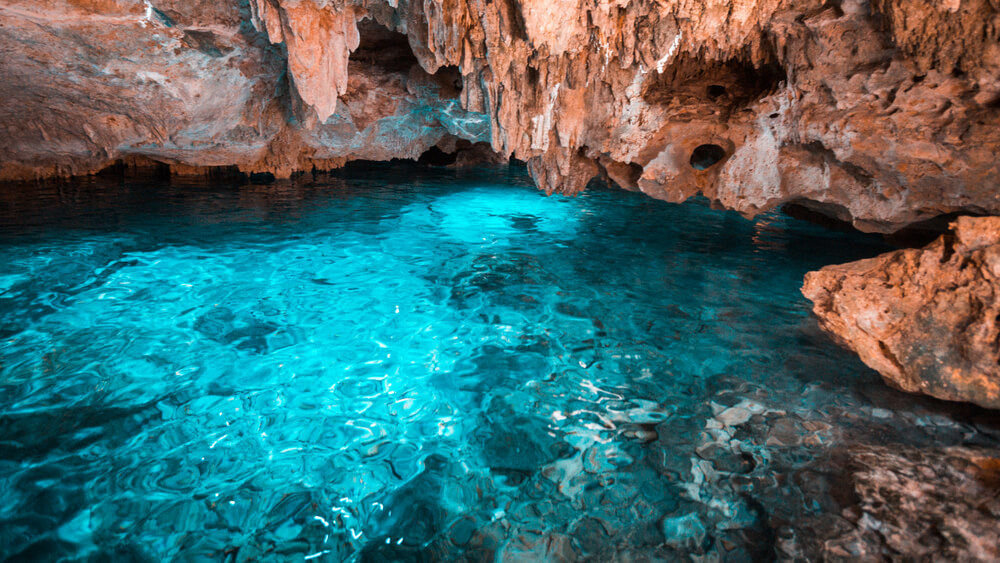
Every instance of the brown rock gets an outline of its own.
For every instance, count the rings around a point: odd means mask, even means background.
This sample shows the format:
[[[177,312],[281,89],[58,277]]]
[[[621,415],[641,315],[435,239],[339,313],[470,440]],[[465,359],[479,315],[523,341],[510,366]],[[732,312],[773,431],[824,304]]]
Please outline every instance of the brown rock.
[[[1000,558],[1000,536],[996,528],[996,520],[1000,513],[1000,500],[997,495],[1000,478],[1000,461],[995,457],[997,452],[965,448],[949,448],[925,450],[913,448],[860,448],[851,455],[852,479],[859,504],[848,512],[858,532],[826,540],[824,558],[828,560],[844,556],[857,561],[857,549],[843,549],[849,545],[863,545],[868,555],[878,558],[879,551],[907,560],[972,561],[994,561]],[[864,538],[862,542],[851,541],[856,538]]]
[[[1,180],[84,173],[133,155],[188,166],[235,165],[246,171],[290,172],[359,159],[412,158],[451,136],[474,142],[489,141],[496,152],[530,162],[534,179],[546,191],[577,193],[597,173],[658,198],[679,202],[698,193],[749,216],[792,201],[870,231],[888,232],[950,211],[1000,214],[1000,111],[1000,12],[995,0],[895,0],[826,2],[822,0],[466,0],[218,0],[11,0],[0,6],[0,62],[5,80],[0,84]],[[366,28],[376,24],[403,34],[418,73],[365,63]],[[454,76],[453,92],[410,87],[442,77]]]
[[[941,399],[972,402],[988,408],[1000,408],[1000,221],[998,217],[962,217],[952,224],[955,234],[943,236],[925,248],[896,251],[871,259],[823,268],[806,276],[802,293],[812,301],[821,326],[858,354],[865,363],[879,372],[888,383],[904,391],[924,393]]]
[[[251,0],[250,5],[253,11],[253,21],[258,30],[266,30],[271,43],[284,43],[287,51],[288,68],[299,97],[307,104],[315,109],[320,121],[325,121],[335,112],[338,97],[346,93],[348,88],[348,62],[350,53],[359,47],[360,35],[356,24],[357,18],[353,5],[348,4],[336,9],[328,9],[323,3],[310,0]]]

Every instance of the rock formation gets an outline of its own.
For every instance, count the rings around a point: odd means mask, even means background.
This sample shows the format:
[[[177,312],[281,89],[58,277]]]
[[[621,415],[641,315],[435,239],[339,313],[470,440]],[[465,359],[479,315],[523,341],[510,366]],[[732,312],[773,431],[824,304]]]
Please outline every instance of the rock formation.
[[[823,462],[846,467],[850,473],[838,485],[838,494],[846,502],[840,514],[802,515],[799,525],[815,534],[804,538],[799,551],[783,555],[805,560],[840,561],[991,561],[1000,557],[1000,544],[996,531],[996,520],[1000,513],[1000,501],[996,493],[1000,480],[1000,463],[995,450],[962,447],[932,448],[855,446],[828,456]]]
[[[416,158],[431,146],[453,147],[460,138],[476,143],[490,140],[487,117],[460,109],[458,71],[447,67],[432,75],[421,70],[404,37],[370,21],[342,23],[350,36],[337,35],[334,13],[305,2],[278,21],[260,19],[272,12],[252,10],[245,2],[94,0],[32,2],[18,0],[0,5],[0,47],[3,51],[0,126],[7,136],[0,148],[0,179],[21,179],[92,172],[118,160],[166,162],[181,172],[197,171],[195,167],[236,166],[247,172],[271,172],[282,177],[317,166],[330,169],[352,159]],[[266,34],[256,31],[252,25],[267,26]]]
[[[496,152],[526,160],[540,188],[572,194],[598,174],[657,198],[679,201],[700,192],[720,204],[750,215],[793,201],[871,231],[889,232],[909,223],[950,212],[1000,213],[998,150],[1000,146],[1000,14],[996,0],[634,0],[9,0],[0,7],[0,49],[2,53],[0,179],[11,180],[91,172],[120,159],[154,159],[177,167],[232,165],[282,175],[314,167],[332,167],[352,159],[414,158],[432,146],[450,150],[460,140],[489,141]]]
[[[946,400],[967,401],[991,408],[1000,408],[1000,238],[1000,217],[962,217],[953,224],[955,236],[943,236],[926,248],[901,250],[867,260],[827,267],[806,275],[803,292],[814,304],[814,310],[824,328],[859,355],[864,362],[879,372],[889,384],[905,391],[925,393]]]

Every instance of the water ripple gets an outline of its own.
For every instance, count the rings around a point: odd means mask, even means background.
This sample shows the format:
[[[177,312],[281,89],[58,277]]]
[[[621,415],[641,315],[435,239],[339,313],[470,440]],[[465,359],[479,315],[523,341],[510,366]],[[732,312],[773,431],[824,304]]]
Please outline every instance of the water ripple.
[[[677,207],[634,194],[594,191],[577,198],[544,197],[517,167],[466,173],[378,167],[266,187],[93,180],[79,189],[0,192],[0,246],[0,496],[0,560],[211,560],[244,561],[588,560],[670,559],[688,553],[740,561],[775,552],[774,535],[794,536],[797,517],[841,511],[829,492],[836,468],[819,484],[802,477],[823,453],[863,443],[957,444],[972,440],[997,447],[1000,431],[936,402],[895,393],[818,331],[798,290],[804,271],[885,251],[876,239],[825,231],[776,214],[749,221],[696,202]]]

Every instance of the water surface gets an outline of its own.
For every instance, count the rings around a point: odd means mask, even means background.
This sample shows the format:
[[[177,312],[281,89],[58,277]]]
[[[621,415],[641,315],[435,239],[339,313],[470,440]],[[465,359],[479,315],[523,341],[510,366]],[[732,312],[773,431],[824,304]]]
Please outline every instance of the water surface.
[[[697,202],[677,206],[627,192],[594,190],[575,198],[544,197],[519,167],[460,172],[388,165],[263,186],[207,182],[94,179],[67,186],[8,188],[0,195],[0,509],[0,557],[15,561],[407,561],[674,560],[692,555],[739,561],[793,554],[803,546],[803,517],[840,514],[836,484],[845,470],[822,461],[857,444],[905,445],[1000,444],[997,430],[966,409],[896,392],[820,332],[798,290],[805,271],[889,250],[878,238],[825,230],[775,213],[750,221]]]

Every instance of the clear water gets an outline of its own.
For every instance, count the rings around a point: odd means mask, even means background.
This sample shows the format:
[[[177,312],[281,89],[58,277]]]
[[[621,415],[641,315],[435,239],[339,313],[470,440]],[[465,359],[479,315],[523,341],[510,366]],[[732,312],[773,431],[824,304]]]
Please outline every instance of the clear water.
[[[519,168],[459,172],[385,166],[355,169],[315,180],[260,186],[93,180],[70,187],[7,188],[0,200],[0,559],[119,561],[465,561],[668,560],[691,556],[737,561],[807,552],[803,518],[840,514],[836,485],[845,470],[823,461],[858,444],[946,445],[968,443],[997,446],[1000,432],[977,412],[891,391],[874,374],[820,333],[798,289],[805,271],[886,251],[879,239],[829,231],[776,214],[749,221],[698,202],[676,206],[626,192],[593,191],[576,198],[544,197]]]

